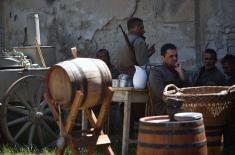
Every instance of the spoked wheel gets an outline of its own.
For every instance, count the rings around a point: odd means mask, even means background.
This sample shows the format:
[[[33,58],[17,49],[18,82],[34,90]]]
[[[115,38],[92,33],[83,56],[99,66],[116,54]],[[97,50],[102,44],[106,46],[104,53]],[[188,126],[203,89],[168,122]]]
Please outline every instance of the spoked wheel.
[[[44,77],[42,76],[28,75],[30,76],[25,76],[19,79],[12,84],[8,89],[4,97],[3,108],[3,117],[1,122],[2,128],[3,133],[8,140],[15,145],[21,145],[43,147],[47,147],[51,145],[55,144],[56,137],[58,137],[58,129],[49,109],[47,103],[43,100],[44,86]]]

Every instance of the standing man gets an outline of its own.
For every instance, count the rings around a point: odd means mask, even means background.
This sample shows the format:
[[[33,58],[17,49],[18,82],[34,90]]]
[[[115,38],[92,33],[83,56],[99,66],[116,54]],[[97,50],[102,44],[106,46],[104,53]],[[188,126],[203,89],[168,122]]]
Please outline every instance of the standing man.
[[[152,46],[148,49],[148,45],[146,44],[144,35],[145,31],[143,21],[142,19],[135,17],[131,17],[127,22],[128,33],[126,38],[122,40],[118,48],[118,53],[117,57],[119,65],[118,64],[121,73],[128,74],[131,80],[135,71],[134,65],[142,66],[148,64],[149,62],[149,58],[155,51],[154,45]],[[132,51],[129,49],[133,49]],[[124,36],[125,38],[125,33]]]
[[[217,60],[217,55],[215,51],[216,50],[210,49],[206,49],[204,53],[203,54],[203,65],[200,69],[195,72],[192,78],[192,82],[193,86],[221,86],[225,85],[226,78],[225,77],[223,73],[217,68],[215,64],[216,64]]]
[[[153,105],[153,114],[156,115],[162,115],[166,114],[167,107],[165,102],[163,100],[163,91],[166,85],[170,84],[174,84],[178,87],[188,86],[189,84],[188,77],[187,77],[185,72],[182,68],[181,63],[180,65],[177,61],[178,59],[177,50],[176,46],[170,43],[167,43],[161,47],[161,57],[163,62],[162,65],[157,66],[151,69],[150,72],[149,82],[151,90],[151,96]]]
[[[154,45],[149,48],[145,41],[144,32],[145,34],[144,24],[142,19],[136,17],[131,17],[127,22],[127,26],[128,32],[127,36],[123,30],[123,36],[124,36],[120,42],[118,48],[117,58],[118,62],[118,67],[121,73],[123,74],[127,74],[129,77],[130,82],[132,82],[133,76],[135,72],[135,68],[134,65],[141,66],[143,66],[149,63],[149,58],[155,51]],[[137,122],[139,122],[139,118],[144,116],[145,108],[141,105],[143,104],[135,104],[137,105],[132,105],[131,116],[131,131],[135,131],[134,132],[131,132],[131,136],[135,136],[135,132],[137,128],[134,127]]]

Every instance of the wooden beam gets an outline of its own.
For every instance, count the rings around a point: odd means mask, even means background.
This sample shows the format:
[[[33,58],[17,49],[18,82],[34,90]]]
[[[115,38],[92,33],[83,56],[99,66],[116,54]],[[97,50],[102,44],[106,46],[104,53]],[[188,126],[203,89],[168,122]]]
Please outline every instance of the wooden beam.
[[[67,118],[66,125],[66,133],[69,133],[74,125],[74,123],[76,120],[79,109],[79,107],[81,107],[84,95],[82,92],[83,91],[77,91],[75,95],[75,97],[73,101],[69,115]]]

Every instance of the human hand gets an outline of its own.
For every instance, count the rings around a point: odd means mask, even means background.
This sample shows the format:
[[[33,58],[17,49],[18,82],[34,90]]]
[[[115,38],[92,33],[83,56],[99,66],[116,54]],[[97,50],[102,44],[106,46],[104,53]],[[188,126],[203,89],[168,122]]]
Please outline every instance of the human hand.
[[[182,67],[180,63],[178,62],[176,62],[175,65],[174,69],[178,72],[182,70]]]
[[[180,63],[176,62],[175,64],[175,68],[174,68],[178,74],[181,80],[185,80],[185,74],[183,70],[182,65]]]

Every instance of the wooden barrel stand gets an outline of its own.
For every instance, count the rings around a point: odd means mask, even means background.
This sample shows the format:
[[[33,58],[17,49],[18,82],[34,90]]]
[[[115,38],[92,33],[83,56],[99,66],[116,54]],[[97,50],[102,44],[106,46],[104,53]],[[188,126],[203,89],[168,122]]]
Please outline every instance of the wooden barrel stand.
[[[88,155],[94,154],[95,150],[97,146],[101,146],[105,153],[109,155],[113,155],[114,153],[110,145],[110,141],[108,135],[105,135],[102,130],[103,125],[108,112],[110,103],[112,99],[113,91],[111,87],[110,88],[112,79],[111,74],[108,68],[104,62],[100,60],[96,59],[82,58],[78,58],[69,61],[65,61],[57,64],[50,68],[47,75],[46,80],[46,91],[44,96],[55,119],[61,131],[61,135],[65,142],[65,145],[61,142],[56,151],[56,155],[62,155],[64,152],[66,146],[68,145],[74,155],[77,155],[78,153],[77,147],[86,147]],[[88,130],[84,131],[79,131],[79,134],[73,135],[73,134],[78,132],[72,130],[75,121],[79,110],[83,110],[92,128]],[[61,107],[62,109],[67,110],[69,114],[66,120],[65,125],[60,121],[60,114],[57,106]],[[96,117],[91,109],[93,106],[101,104],[101,108],[97,119]]]

